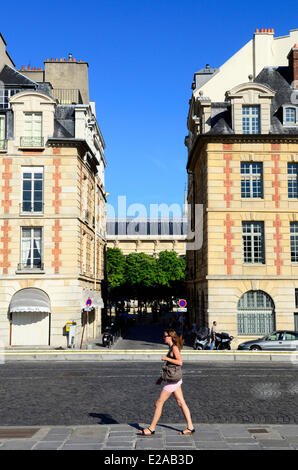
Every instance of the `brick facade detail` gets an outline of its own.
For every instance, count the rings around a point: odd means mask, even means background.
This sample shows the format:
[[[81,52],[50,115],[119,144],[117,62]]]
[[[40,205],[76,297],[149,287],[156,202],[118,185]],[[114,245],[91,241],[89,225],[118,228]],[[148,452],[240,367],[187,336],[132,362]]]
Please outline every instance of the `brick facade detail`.
[[[54,224],[52,228],[52,230],[54,233],[52,239],[52,240],[54,247],[52,250],[52,255],[53,253],[54,260],[52,263],[52,267],[54,267],[54,270],[55,274],[59,274],[59,269],[62,263],[61,264],[60,256],[62,251],[60,248],[60,243],[62,239],[60,235],[60,231],[62,230],[59,219],[56,219]]]
[[[280,218],[278,214],[276,214],[275,221],[272,223],[276,230],[274,235],[273,233],[273,239],[276,240],[276,246],[274,247],[274,251],[276,255],[276,260],[275,258],[274,264],[276,267],[276,274],[279,275],[281,274],[281,266],[283,265],[283,261],[281,259],[282,248],[281,245],[282,236],[280,232],[281,222]]]
[[[274,194],[272,195],[272,199],[275,203],[275,208],[279,208],[280,196],[279,192],[280,184],[278,176],[280,173],[279,163],[280,159],[280,155],[278,154],[272,154],[271,158],[274,163],[274,167],[271,171],[274,176],[274,181],[272,182],[272,186],[274,189]],[[271,146],[271,150],[273,151],[280,150],[280,145],[278,144],[272,144]]]
[[[9,232],[11,231],[11,226],[9,226],[9,221],[5,219],[2,228],[1,226],[2,236],[0,240],[2,244],[2,249],[0,249],[0,253],[2,256],[2,261],[0,265],[3,269],[3,274],[8,274],[8,269],[11,265],[9,261],[9,255],[11,251],[8,247],[11,240],[9,236]]]
[[[228,208],[230,207],[230,203],[233,199],[233,195],[231,193],[232,182],[230,178],[230,174],[232,173],[232,168],[230,168],[230,162],[232,159],[232,154],[228,153],[224,153],[224,157],[223,157],[226,163],[225,167],[224,168],[225,177],[224,182],[224,186],[226,189],[226,194],[224,195],[224,199],[226,202],[226,207]],[[232,144],[223,144],[223,150],[226,151],[232,150]]]
[[[55,209],[55,214],[59,214],[59,209],[62,203],[60,198],[60,194],[62,190],[62,189],[59,184],[61,178],[61,174],[59,170],[61,168],[59,168],[61,164],[61,160],[60,158],[56,158],[53,160],[53,164],[55,168],[55,172],[53,174],[54,185],[52,190],[54,194],[54,199],[52,203],[52,204]],[[53,149],[56,150],[58,149]]]
[[[232,266],[234,265],[234,261],[232,258],[232,253],[234,250],[231,243],[234,236],[231,232],[231,228],[234,224],[230,217],[230,214],[226,214],[226,218],[224,222],[226,229],[224,236],[225,241],[226,239],[226,244],[224,248],[224,250],[226,254],[226,258],[224,261],[227,271],[227,275],[231,275],[232,273]]]
[[[12,163],[12,158],[5,158],[3,159],[4,167],[4,171],[2,174],[2,180],[4,183],[2,187],[3,197],[2,203],[1,203],[4,209],[4,214],[8,214],[9,212],[9,207],[11,206],[12,202],[9,195],[12,191],[12,189],[10,185],[10,181],[12,177],[12,172],[10,171],[10,167]]]

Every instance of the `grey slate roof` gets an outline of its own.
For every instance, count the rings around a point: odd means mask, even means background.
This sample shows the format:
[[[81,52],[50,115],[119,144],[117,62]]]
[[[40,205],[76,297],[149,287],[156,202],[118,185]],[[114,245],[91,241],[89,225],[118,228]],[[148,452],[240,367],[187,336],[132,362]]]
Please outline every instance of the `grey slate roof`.
[[[291,86],[292,79],[289,67],[265,67],[255,79],[254,82],[267,86],[276,92],[271,104],[271,125],[270,134],[298,134],[298,127],[288,127],[283,125],[283,105],[291,105],[291,97],[293,90]],[[211,129],[207,134],[217,135],[228,134],[235,134],[231,126],[231,108],[229,102],[223,102],[219,103],[213,102],[211,105]]]
[[[54,123],[54,137],[63,138],[71,138],[75,137],[75,105],[57,105],[55,112]]]
[[[169,236],[171,237],[185,235],[187,234],[187,220],[182,218],[173,220],[169,219],[159,219],[155,220],[145,219],[140,220],[136,219],[131,220],[127,219],[107,219],[107,235],[110,236],[128,235],[135,236]]]
[[[52,89],[52,85],[46,82],[40,83],[35,82],[26,77],[21,73],[6,64],[0,72],[0,81],[2,81],[7,88],[18,88],[20,92],[25,90],[32,89],[51,96]],[[75,136],[75,106],[71,105],[57,105],[55,110],[54,123],[54,137],[61,138],[66,138],[73,139]],[[12,139],[13,129],[13,125],[11,120],[7,120],[7,136]],[[11,114],[11,110],[6,110],[6,113]]]
[[[5,85],[21,87],[36,87],[36,82],[33,81],[23,75],[8,65],[4,65],[4,66],[0,73],[0,81],[2,81]]]

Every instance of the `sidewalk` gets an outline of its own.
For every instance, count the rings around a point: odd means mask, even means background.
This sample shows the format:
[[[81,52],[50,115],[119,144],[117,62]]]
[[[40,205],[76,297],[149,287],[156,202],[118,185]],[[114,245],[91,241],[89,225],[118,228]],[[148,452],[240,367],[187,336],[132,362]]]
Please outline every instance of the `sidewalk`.
[[[190,436],[179,436],[178,431],[185,428],[185,424],[159,424],[153,437],[145,437],[138,435],[138,431],[149,424],[141,423],[139,424],[110,424],[87,426],[73,426],[61,427],[57,426],[27,427],[0,427],[0,450],[103,450],[107,451],[120,450],[170,450],[175,451],[186,450],[190,452],[197,450],[298,450],[298,425],[226,424],[201,424],[195,423],[196,432]]]
[[[117,361],[121,360],[130,361],[160,361],[161,356],[169,349],[163,342],[162,337],[164,327],[161,325],[150,324],[148,325],[137,325],[129,329],[125,338],[119,337],[111,348],[106,348],[101,345],[101,337],[84,343],[82,350],[78,345],[73,349],[65,349],[46,347],[10,347],[0,351],[0,362],[15,361],[33,361],[37,360],[42,361]],[[190,346],[185,344],[181,352],[183,361],[228,361],[265,362],[269,361],[280,362],[290,362],[298,364],[298,352],[242,351],[235,350],[227,351],[196,351]]]

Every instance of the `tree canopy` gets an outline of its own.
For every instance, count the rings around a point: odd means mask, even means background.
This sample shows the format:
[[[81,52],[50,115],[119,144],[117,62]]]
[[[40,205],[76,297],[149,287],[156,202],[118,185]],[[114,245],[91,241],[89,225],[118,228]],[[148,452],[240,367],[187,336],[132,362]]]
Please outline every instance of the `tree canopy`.
[[[143,301],[152,300],[164,300],[174,296],[177,297],[184,295],[185,266],[186,267],[185,259],[178,256],[176,252],[171,251],[163,251],[156,257],[143,253],[132,253],[125,257],[119,248],[107,248],[107,271],[109,291],[109,296],[111,300],[118,300],[122,298],[129,299],[136,298]]]

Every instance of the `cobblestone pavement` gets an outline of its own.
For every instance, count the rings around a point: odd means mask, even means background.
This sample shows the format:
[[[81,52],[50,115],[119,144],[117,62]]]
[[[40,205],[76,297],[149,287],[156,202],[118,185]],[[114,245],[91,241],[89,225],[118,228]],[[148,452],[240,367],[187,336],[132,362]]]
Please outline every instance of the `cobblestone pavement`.
[[[151,420],[155,401],[159,395],[161,387],[154,384],[161,371],[161,362],[87,362],[36,362],[7,363],[0,365],[0,426],[49,426],[112,425],[132,423]],[[285,424],[298,424],[297,398],[298,394],[298,367],[293,364],[255,363],[185,362],[183,366],[183,394],[191,411],[193,422],[211,424],[251,424],[256,423],[264,425]],[[164,407],[160,423],[181,423],[184,418],[173,396],[169,398]]]
[[[186,427],[182,424],[164,424],[158,425],[154,436],[147,437],[139,436],[138,431],[146,424],[136,424],[93,426],[67,426],[55,427],[47,426],[39,428],[11,428],[0,427],[0,450],[103,450],[107,451],[124,450],[166,450],[178,452],[183,451],[208,450],[298,450],[298,425],[269,425],[201,424],[195,423],[196,432],[190,436],[179,436],[178,431]],[[25,435],[29,437],[14,437]]]

